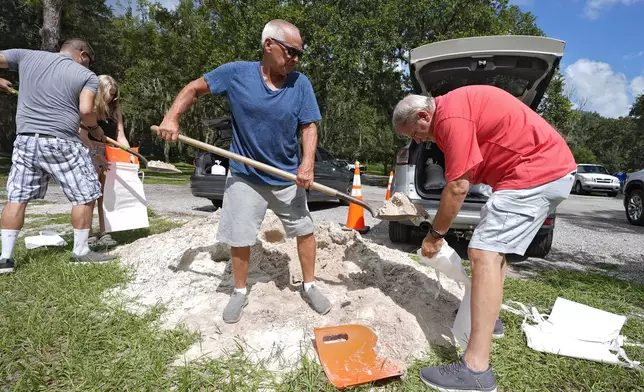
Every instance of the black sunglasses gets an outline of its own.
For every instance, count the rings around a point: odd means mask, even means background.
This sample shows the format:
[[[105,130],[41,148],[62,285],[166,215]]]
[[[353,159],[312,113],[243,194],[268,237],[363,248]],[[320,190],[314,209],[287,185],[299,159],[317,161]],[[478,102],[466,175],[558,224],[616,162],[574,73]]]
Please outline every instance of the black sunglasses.
[[[280,40],[270,37],[271,39],[279,44],[285,49],[286,49],[287,53],[290,58],[296,57],[296,56],[301,59],[303,54],[303,51],[287,44]]]

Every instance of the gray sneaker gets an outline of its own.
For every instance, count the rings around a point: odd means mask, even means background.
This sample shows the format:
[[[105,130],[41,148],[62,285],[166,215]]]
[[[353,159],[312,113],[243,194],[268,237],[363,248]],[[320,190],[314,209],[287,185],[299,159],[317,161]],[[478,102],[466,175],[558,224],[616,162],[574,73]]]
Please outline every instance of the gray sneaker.
[[[305,291],[303,285],[300,293],[302,298],[308,303],[312,306],[315,311],[323,315],[329,312],[331,308],[331,304],[329,300],[325,297],[317,287],[318,286],[313,285],[308,291]]]
[[[2,258],[4,259],[0,259],[0,274],[4,274],[11,273],[14,271],[14,263],[12,259],[6,259]]]
[[[420,372],[421,379],[425,384],[438,391],[443,392],[496,392],[497,388],[495,378],[490,367],[485,372],[474,372],[468,368],[464,361],[459,361],[452,364],[422,368]]]
[[[496,319],[493,334],[493,338],[497,338],[496,339],[505,337],[504,336],[504,327],[503,323],[500,319]]]
[[[103,264],[108,262],[117,258],[116,256],[107,254],[99,253],[93,251],[89,251],[88,253],[82,256],[75,255],[74,253],[71,254],[70,259],[71,264]]]
[[[241,319],[242,315],[243,308],[247,306],[248,302],[248,296],[239,292],[235,290],[230,298],[230,299],[223,312],[223,318],[224,322],[229,323],[237,323]]]

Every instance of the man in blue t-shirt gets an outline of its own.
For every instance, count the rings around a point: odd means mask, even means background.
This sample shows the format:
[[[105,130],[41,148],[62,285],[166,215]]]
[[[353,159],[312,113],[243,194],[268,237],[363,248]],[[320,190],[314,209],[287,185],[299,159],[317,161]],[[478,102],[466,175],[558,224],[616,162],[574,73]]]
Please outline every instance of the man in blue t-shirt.
[[[230,104],[233,129],[232,152],[276,167],[297,175],[295,183],[231,160],[223,201],[217,239],[231,246],[233,273],[236,287],[222,315],[226,323],[236,323],[241,317],[243,308],[248,304],[246,285],[251,246],[255,244],[260,226],[268,209],[272,209],[280,219],[288,237],[296,237],[303,276],[302,296],[319,314],[326,314],[331,308],[331,304],[314,283],[316,248],[313,222],[307,206],[306,191],[313,181],[313,173],[317,143],[317,129],[315,124],[321,117],[312,86],[306,75],[293,71],[302,55],[302,39],[296,26],[283,20],[273,20],[265,25],[262,35],[263,59],[258,62],[238,61],[221,65],[188,85],[179,93],[160,126],[159,135],[166,141],[176,141],[179,133],[179,118],[198,98],[208,93],[226,96]],[[303,155],[300,163],[298,157],[298,132],[301,128]]]

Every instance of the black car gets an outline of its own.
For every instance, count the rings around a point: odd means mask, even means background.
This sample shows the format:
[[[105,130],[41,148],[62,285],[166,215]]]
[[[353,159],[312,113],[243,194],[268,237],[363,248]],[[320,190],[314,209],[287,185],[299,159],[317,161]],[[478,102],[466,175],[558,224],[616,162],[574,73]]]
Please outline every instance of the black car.
[[[211,170],[217,160],[228,174],[229,159],[210,152],[198,151],[195,156],[194,163],[195,168],[190,180],[190,186],[193,196],[208,199],[216,206],[221,206],[225,189],[226,175],[211,174]],[[353,181],[353,173],[347,170],[343,164],[324,148],[317,146],[314,174],[314,181],[345,193],[350,193]],[[215,140],[213,144],[228,151],[232,137],[232,123],[228,116],[204,121],[204,124],[215,131]],[[337,201],[338,199],[316,191],[308,191],[308,202]],[[300,157],[301,155],[301,144],[300,146]]]

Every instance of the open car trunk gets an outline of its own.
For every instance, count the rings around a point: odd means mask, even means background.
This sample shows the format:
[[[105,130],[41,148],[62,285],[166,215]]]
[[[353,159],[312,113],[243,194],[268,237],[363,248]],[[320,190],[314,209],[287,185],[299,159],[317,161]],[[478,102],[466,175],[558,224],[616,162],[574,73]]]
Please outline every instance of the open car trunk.
[[[415,90],[420,94],[443,95],[454,89],[468,85],[493,85],[509,92],[534,110],[536,110],[559,64],[564,52],[565,42],[556,39],[534,36],[489,36],[447,40],[429,44],[413,49],[410,58],[410,71]],[[442,191],[441,176],[445,166],[443,152],[433,143],[421,143],[415,147],[420,149],[417,154],[415,179],[418,194],[427,199],[439,199]],[[473,201],[486,202],[490,189],[478,189],[474,186],[465,201]]]

